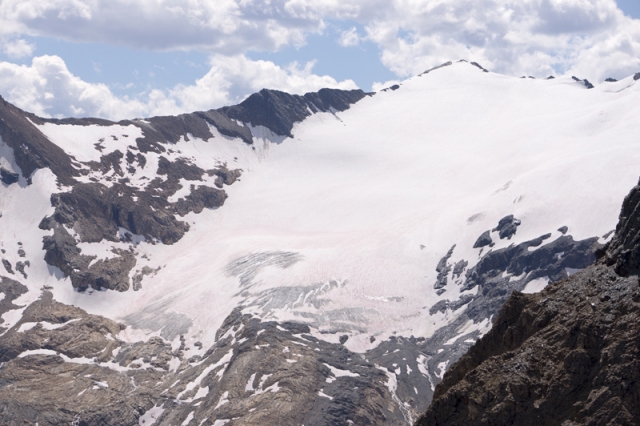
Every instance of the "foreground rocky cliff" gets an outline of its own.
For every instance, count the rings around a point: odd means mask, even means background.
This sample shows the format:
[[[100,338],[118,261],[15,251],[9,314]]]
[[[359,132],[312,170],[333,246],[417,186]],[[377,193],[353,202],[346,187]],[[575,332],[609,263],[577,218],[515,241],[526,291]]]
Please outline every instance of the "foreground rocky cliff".
[[[599,250],[596,264],[562,281],[552,284],[539,294],[513,293],[502,308],[490,331],[450,368],[436,388],[433,402],[425,414],[417,421],[416,425],[629,425],[640,424],[640,291],[638,273],[640,266],[640,185],[634,188],[624,201],[615,236],[609,244]]]

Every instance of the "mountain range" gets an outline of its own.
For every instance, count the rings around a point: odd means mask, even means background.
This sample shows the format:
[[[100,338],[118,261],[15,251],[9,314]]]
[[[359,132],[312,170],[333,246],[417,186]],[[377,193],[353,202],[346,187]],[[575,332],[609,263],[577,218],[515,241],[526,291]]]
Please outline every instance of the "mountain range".
[[[0,244],[3,267],[0,279],[0,418],[4,424],[145,425],[260,425],[553,424],[628,424],[636,418],[634,376],[625,377],[626,388],[615,388],[622,368],[633,371],[632,348],[609,336],[621,331],[631,343],[637,279],[637,188],[622,202],[638,180],[640,123],[637,119],[640,74],[596,85],[577,77],[517,78],[491,73],[476,63],[447,63],[377,93],[326,89],[300,96],[264,89],[235,106],[186,114],[114,122],[93,118],[41,118],[0,99]]]

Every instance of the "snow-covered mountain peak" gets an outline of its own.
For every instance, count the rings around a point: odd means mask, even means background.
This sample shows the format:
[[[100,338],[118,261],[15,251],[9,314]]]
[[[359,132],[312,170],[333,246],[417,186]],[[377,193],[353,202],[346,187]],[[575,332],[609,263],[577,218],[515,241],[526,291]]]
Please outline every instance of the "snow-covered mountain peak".
[[[404,406],[412,400],[425,405],[445,369],[491,326],[491,319],[513,290],[536,291],[592,263],[594,249],[606,241],[616,222],[622,198],[637,180],[638,90],[633,78],[588,89],[583,80],[570,78],[540,80],[502,76],[465,62],[455,62],[418,75],[391,89],[368,96],[362,92],[324,91],[299,97],[264,90],[239,105],[212,111],[115,123],[94,119],[45,120],[4,103],[0,125],[3,178],[0,233],[7,275],[28,289],[11,303],[24,306],[39,299],[44,284],[57,302],[122,322],[118,347],[160,351],[175,374],[193,374],[181,397],[196,389],[195,378],[214,372],[216,400],[196,416],[223,416],[224,405],[241,409],[251,395],[277,395],[286,382],[261,382],[248,367],[245,383],[225,383],[227,367],[238,357],[271,345],[281,352],[306,344],[349,371],[340,380],[370,379],[371,386],[381,386],[399,408],[388,422],[407,422],[423,405]],[[336,405],[361,398],[322,384],[311,399]],[[2,313],[7,336],[22,328],[22,309],[11,308]],[[188,409],[165,406],[183,421]],[[119,368],[129,371],[128,363],[115,355]]]

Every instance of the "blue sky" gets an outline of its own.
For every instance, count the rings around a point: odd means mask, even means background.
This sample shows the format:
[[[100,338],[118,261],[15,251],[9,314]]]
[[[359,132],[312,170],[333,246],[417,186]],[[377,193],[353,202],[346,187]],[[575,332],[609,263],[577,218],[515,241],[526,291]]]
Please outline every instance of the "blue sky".
[[[22,107],[44,115],[97,115],[114,118],[124,114],[148,115],[217,107],[238,101],[264,86],[297,93],[325,86],[373,90],[447,60],[462,58],[481,61],[488,69],[510,75],[538,75],[577,73],[596,82],[610,76],[621,78],[640,69],[640,1],[634,0],[559,0],[477,0],[405,0],[345,0],[339,3],[331,0],[250,0],[247,8],[232,0],[200,6],[196,14],[180,0],[95,1],[90,3],[83,0],[4,0],[0,7],[0,56],[0,95]],[[508,13],[495,14],[495,8],[508,9]],[[39,7],[25,8],[30,1]]]
[[[618,0],[617,2],[620,9],[628,15],[637,19],[640,19],[640,3],[636,0]]]
[[[202,51],[157,51],[126,46],[103,43],[86,43],[75,41],[66,41],[60,38],[26,36],[25,40],[34,45],[34,55],[56,55],[63,58],[71,72],[89,83],[107,83],[113,92],[122,95],[126,94],[133,95],[141,90],[152,88],[169,88],[181,83],[190,84],[207,73],[209,53]],[[392,80],[399,78],[380,62],[378,47],[372,42],[365,41],[357,46],[343,47],[338,42],[341,32],[355,27],[364,32],[361,25],[353,21],[342,22],[329,22],[323,34],[311,34],[307,37],[305,45],[300,47],[290,46],[277,51],[249,51],[247,56],[254,60],[267,60],[283,66],[295,61],[303,63],[315,60],[314,73],[330,75],[337,80],[351,79],[363,90],[371,90],[373,83]],[[26,64],[31,63],[31,57],[25,57],[11,62]],[[0,53],[0,60],[11,60],[7,56]]]

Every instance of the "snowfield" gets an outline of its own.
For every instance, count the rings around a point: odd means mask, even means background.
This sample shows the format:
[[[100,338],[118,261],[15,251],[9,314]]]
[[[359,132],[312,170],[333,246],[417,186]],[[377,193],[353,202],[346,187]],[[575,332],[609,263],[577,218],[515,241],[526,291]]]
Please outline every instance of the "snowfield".
[[[347,333],[346,347],[357,352],[367,351],[392,335],[427,337],[456,318],[464,309],[430,314],[428,309],[441,300],[459,300],[462,291],[451,276],[443,294],[436,294],[437,263],[456,244],[449,262],[468,261],[467,270],[476,264],[482,250],[472,248],[477,238],[509,214],[522,221],[514,238],[501,240],[493,232],[494,250],[551,233],[551,241],[563,235],[556,229],[566,225],[575,240],[604,235],[615,227],[622,200],[640,176],[640,84],[631,77],[616,83],[604,83],[590,90],[574,79],[532,80],[485,73],[466,63],[456,64],[405,80],[398,89],[379,92],[363,99],[343,113],[319,113],[294,126],[292,138],[278,137],[265,128],[253,127],[254,147],[222,135],[212,128],[215,138],[205,141],[193,137],[175,144],[173,158],[186,157],[205,168],[222,163],[244,170],[239,182],[225,189],[229,196],[223,207],[184,217],[192,228],[173,246],[143,241],[136,246],[137,270],[147,265],[158,272],[143,278],[141,291],[75,292],[69,281],[43,261],[42,237],[49,232],[37,229],[38,222],[52,211],[48,196],[58,190],[48,170],[36,171],[32,184],[1,188],[0,210],[4,215],[0,236],[4,248],[23,242],[31,260],[28,280],[16,275],[31,290],[14,303],[23,305],[39,296],[42,285],[52,286],[56,300],[130,324],[120,337],[129,341],[159,335],[171,341],[185,333],[188,342],[200,341],[204,352],[212,343],[223,320],[238,306],[264,319],[309,323],[316,337],[334,342]],[[39,127],[50,139],[80,161],[101,157],[93,145],[104,138],[102,156],[135,139],[135,129],[47,124]],[[119,244],[103,241],[85,250],[106,255]],[[463,331],[487,330],[487,322],[467,325]],[[14,323],[19,319],[13,310],[3,319]],[[538,291],[545,285],[538,282],[529,288]],[[157,164],[151,153],[147,164]],[[3,159],[12,157],[3,147]]]

